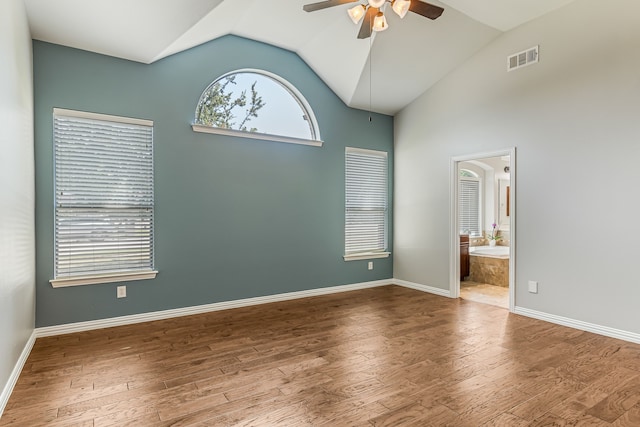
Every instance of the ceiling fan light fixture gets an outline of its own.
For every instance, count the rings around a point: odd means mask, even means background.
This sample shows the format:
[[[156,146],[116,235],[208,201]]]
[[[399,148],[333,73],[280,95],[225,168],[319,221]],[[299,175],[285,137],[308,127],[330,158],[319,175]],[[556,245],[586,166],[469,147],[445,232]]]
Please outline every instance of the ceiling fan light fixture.
[[[411,0],[394,0],[392,4],[392,8],[395,13],[401,18],[404,18],[408,11],[411,4]]]
[[[382,7],[386,1],[387,0],[368,0],[368,3],[370,7],[376,8],[378,9]]]
[[[366,7],[362,4],[358,4],[358,5],[352,8],[348,9],[347,13],[351,19],[356,25],[361,21],[364,16],[366,11]]]
[[[379,32],[388,29],[388,24],[384,12],[384,8],[390,3],[391,7],[398,16],[402,19],[409,11],[429,19],[434,20],[440,17],[444,11],[444,8],[430,3],[424,0],[323,0],[303,5],[303,10],[307,12],[312,12],[328,8],[350,4],[356,4],[358,5],[347,10],[348,16],[357,26],[360,22],[360,29],[357,35],[357,39],[366,39],[372,36],[373,31]]]
[[[388,25],[386,19],[386,18],[382,12],[378,12],[378,13],[374,18],[372,28],[372,30],[378,32],[383,31],[388,29]]]

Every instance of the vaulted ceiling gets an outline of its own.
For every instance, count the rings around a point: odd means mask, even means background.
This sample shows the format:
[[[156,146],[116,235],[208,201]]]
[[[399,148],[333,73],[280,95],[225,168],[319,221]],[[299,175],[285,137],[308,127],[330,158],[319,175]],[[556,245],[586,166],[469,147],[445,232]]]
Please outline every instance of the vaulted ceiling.
[[[318,0],[24,0],[33,38],[40,40],[145,63],[149,63],[225,35],[232,34],[271,44],[297,53],[348,106],[369,110],[371,84],[372,110],[392,115],[406,106],[440,79],[502,33],[576,0],[434,0],[430,2],[446,8],[444,14],[435,22],[410,12],[403,20],[391,12],[386,14],[390,28],[364,40],[357,39],[358,26],[354,25],[345,12],[352,5],[344,5],[309,13],[303,11],[301,6]]]

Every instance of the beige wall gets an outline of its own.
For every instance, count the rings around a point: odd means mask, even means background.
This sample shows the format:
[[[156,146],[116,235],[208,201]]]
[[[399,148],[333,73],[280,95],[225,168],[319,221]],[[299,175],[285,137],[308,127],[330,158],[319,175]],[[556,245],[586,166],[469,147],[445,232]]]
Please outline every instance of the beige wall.
[[[640,205],[636,183],[637,161],[640,156],[640,73],[640,1],[612,0],[605,5],[595,0],[580,0],[502,35],[395,117],[394,278],[444,289],[449,289],[450,158],[517,147],[516,184],[516,306],[640,334],[640,288],[634,267],[637,263],[635,224]],[[540,44],[540,63],[507,73],[506,56]],[[527,293],[527,280],[539,280],[539,294]]]
[[[6,402],[12,372],[34,329],[35,286],[34,245],[34,200],[33,105],[31,39],[22,0],[1,0],[0,5],[0,393],[0,414]]]

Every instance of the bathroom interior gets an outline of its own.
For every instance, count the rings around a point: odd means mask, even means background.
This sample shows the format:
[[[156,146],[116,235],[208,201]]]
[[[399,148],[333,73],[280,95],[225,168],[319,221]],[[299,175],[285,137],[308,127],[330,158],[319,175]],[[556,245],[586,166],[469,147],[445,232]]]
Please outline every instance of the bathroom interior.
[[[466,161],[458,163],[458,222],[460,230],[460,298],[509,309],[509,269],[510,247],[510,226],[511,222],[510,199],[513,195],[510,183],[510,156],[500,156]]]

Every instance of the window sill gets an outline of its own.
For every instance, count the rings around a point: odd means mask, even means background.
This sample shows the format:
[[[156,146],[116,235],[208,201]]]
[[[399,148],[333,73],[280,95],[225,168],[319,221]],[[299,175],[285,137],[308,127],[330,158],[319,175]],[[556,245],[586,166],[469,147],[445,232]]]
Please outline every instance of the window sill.
[[[53,288],[69,287],[86,285],[118,282],[138,280],[154,279],[158,272],[156,271],[140,271],[138,272],[129,272],[100,275],[53,279],[50,282]]]
[[[253,132],[247,132],[229,129],[216,128],[197,124],[192,124],[192,129],[194,132],[214,134],[237,137],[255,139],[304,145],[322,147],[324,141],[314,140],[310,140],[292,137]]]
[[[362,253],[346,255],[343,255],[344,261],[351,261],[371,259],[386,258],[390,257],[390,252],[370,252],[366,253]]]

